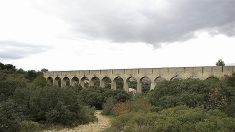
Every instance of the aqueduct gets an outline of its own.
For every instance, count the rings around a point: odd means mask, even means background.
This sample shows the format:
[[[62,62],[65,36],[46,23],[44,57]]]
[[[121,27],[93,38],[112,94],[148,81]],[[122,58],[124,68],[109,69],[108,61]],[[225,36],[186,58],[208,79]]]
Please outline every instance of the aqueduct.
[[[207,66],[205,67],[183,67],[161,68],[151,68],[129,69],[121,69],[99,70],[90,70],[68,71],[55,71],[43,72],[44,76],[47,80],[48,85],[55,85],[61,87],[70,86],[74,86],[80,84],[83,88],[86,84],[92,86],[97,85],[103,87],[107,85],[111,85],[111,89],[116,89],[116,83],[118,79],[123,79],[123,86],[124,90],[129,91],[128,80],[131,78],[137,80],[137,93],[142,93],[142,81],[144,78],[150,80],[151,84],[151,89],[153,89],[158,82],[163,80],[184,79],[190,78],[195,79],[197,78],[202,80],[206,79],[210,77],[216,77],[220,79],[224,78],[226,76],[231,76],[235,71],[235,66]],[[107,79],[109,84],[106,83]]]

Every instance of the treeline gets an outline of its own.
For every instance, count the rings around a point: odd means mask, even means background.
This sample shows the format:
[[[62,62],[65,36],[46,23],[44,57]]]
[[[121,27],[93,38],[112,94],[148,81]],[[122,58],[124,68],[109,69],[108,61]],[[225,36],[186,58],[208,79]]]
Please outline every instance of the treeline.
[[[52,86],[47,86],[47,82],[40,72],[33,72],[34,74],[29,71],[18,70],[12,65],[5,65],[1,64],[0,75],[0,132],[25,131],[36,131],[44,129],[48,129],[54,125],[60,125],[70,127],[75,126],[93,121],[96,121],[96,117],[94,115],[95,109],[102,109],[103,105],[109,97],[113,98],[118,102],[124,102],[130,98],[128,94],[122,90],[113,91],[113,90],[106,88],[107,89],[96,87],[89,87],[83,90],[80,86],[60,88]]]
[[[42,75],[42,72],[47,71],[48,71],[48,70],[44,68],[39,71],[32,70],[24,71],[21,67],[20,69],[16,69],[16,67],[14,65],[10,64],[4,64],[0,62],[0,80],[6,79],[12,77],[17,78],[15,79],[20,78],[22,79],[22,77],[28,82],[32,82],[37,76]]]
[[[106,131],[112,131],[116,132],[121,131],[127,132],[132,131],[149,131],[147,132],[156,131],[181,131],[185,132],[190,131],[221,131],[226,132],[235,131],[235,73],[233,75],[222,80],[212,77],[206,80],[193,79],[181,80],[164,81],[157,84],[154,90],[140,96],[135,97],[130,100],[126,102],[116,102],[111,99],[107,101],[102,114],[110,115],[114,115],[114,119],[111,127]]]

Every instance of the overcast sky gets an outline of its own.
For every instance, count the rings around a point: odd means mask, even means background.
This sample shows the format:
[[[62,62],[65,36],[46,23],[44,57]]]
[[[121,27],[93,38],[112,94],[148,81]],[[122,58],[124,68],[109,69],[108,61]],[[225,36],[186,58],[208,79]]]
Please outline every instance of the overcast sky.
[[[223,59],[227,65],[235,65],[235,0],[0,0],[0,62],[13,64],[20,68],[27,70],[32,69],[38,70],[45,68],[52,70],[112,69],[131,68],[143,68],[187,66],[213,66],[219,59]]]

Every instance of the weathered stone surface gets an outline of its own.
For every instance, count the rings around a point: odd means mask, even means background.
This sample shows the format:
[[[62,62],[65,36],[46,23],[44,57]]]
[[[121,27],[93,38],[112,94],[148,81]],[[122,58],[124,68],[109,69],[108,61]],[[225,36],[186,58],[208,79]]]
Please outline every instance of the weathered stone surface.
[[[151,68],[129,69],[121,69],[99,70],[91,70],[69,71],[53,71],[45,72],[43,73],[48,82],[48,84],[58,85],[61,87],[63,87],[67,85],[72,85],[72,86],[78,83],[84,86],[84,83],[89,83],[89,82],[93,77],[97,77],[101,81],[105,80],[103,78],[108,77],[112,81],[112,85],[112,89],[116,89],[114,84],[113,83],[115,83],[114,79],[117,77],[121,77],[124,81],[124,89],[128,91],[127,79],[131,77],[135,78],[137,81],[137,92],[141,94],[141,82],[140,80],[144,77],[146,77],[150,79],[151,83],[151,89],[152,87],[153,89],[157,82],[158,82],[165,79],[169,80],[177,78],[183,79],[192,78],[197,78],[202,80],[206,79],[211,76],[216,77],[221,79],[225,76],[231,76],[235,71],[235,66],[223,66],[225,67],[217,66],[208,66],[204,67],[183,67],[161,68]],[[100,82],[101,85],[105,82]],[[85,77],[87,79],[81,79]]]

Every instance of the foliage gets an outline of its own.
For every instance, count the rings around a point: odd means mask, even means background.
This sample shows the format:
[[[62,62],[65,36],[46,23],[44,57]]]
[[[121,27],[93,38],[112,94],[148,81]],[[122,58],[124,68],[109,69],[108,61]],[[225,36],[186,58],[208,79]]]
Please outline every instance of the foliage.
[[[72,126],[74,125],[84,123],[81,119],[81,115],[80,114],[84,106],[79,97],[73,89],[68,87],[69,88],[63,89],[59,89],[56,87],[46,87],[40,89],[34,90],[30,99],[30,114],[34,121],[38,122],[55,123]],[[90,117],[90,115],[86,115],[84,116]],[[92,121],[95,119],[92,119],[88,121]],[[91,114],[89,113],[82,113],[85,114]]]
[[[91,87],[83,89],[82,89],[79,93],[80,96],[82,101],[91,106],[93,106],[97,109],[102,109],[103,104],[104,104],[109,97],[113,97],[117,102],[124,102],[129,99],[129,96],[125,91],[121,90],[116,90],[106,89],[99,87]]]
[[[212,79],[205,80],[205,81],[193,79],[183,80],[181,80],[165,81],[158,84],[154,90],[151,96],[151,103],[161,109],[178,106],[179,105],[186,105],[190,107],[193,107],[202,106],[209,109],[213,108],[217,108],[222,109],[227,106],[227,97],[222,93],[224,92],[226,88],[223,84],[223,83],[216,79],[210,78]]]
[[[225,66],[225,64],[223,60],[221,59],[220,58],[216,64],[216,66]]]
[[[21,122],[20,121],[19,127],[20,125],[20,131],[25,132],[39,131],[43,129],[42,126],[43,125],[37,122],[29,121],[25,120]]]
[[[5,81],[0,81],[0,102],[3,101],[7,100],[9,97],[12,97],[16,88],[21,88],[25,86],[25,83],[23,82],[21,82],[17,80],[3,80]]]
[[[56,87],[46,87],[46,80],[42,77],[41,73],[36,71],[32,70],[26,72],[22,69],[17,70],[14,66],[9,65],[5,65],[0,62],[0,131],[31,131],[40,130],[44,124],[60,124],[68,126],[72,126],[87,123],[96,120],[94,113],[94,108],[87,107],[86,103],[82,102],[80,97],[81,87],[78,86],[74,87],[68,87],[63,89]]]
[[[20,126],[19,125],[20,123],[23,119],[23,115],[21,107],[14,102],[14,101],[10,99],[8,100],[4,101],[6,102],[1,102],[0,105],[0,131],[5,132],[9,131],[9,132],[18,130]]]
[[[47,84],[46,79],[41,75],[39,76],[37,76],[33,81],[33,86],[36,87],[45,87]]]
[[[129,100],[125,102],[118,102],[112,99],[112,98],[105,103],[104,111],[103,114],[110,115],[120,115],[124,113],[136,111],[134,112],[150,112],[153,108],[153,106],[149,103],[148,98],[147,98],[144,96],[138,96],[140,97],[136,97],[131,100]]]
[[[31,81],[33,81],[37,76],[41,74],[40,72],[36,72],[35,70],[28,70],[25,75],[25,78]]]
[[[177,106],[177,107],[166,109],[159,112],[158,113],[154,112],[131,112],[123,114],[119,116],[112,122],[112,127],[105,131],[121,131],[125,132],[134,131],[150,131],[148,132],[155,131],[180,131],[184,132],[191,131],[234,131],[235,129],[235,119],[227,116],[225,114],[218,110],[212,110],[206,111],[205,109],[201,108],[190,108],[183,106]]]
[[[103,109],[102,114],[106,115],[110,115],[114,114],[112,110],[114,106],[117,102],[116,101],[113,97],[109,97],[103,105]]]
[[[4,64],[0,62],[0,70],[14,71],[16,71],[15,65],[14,67],[12,64]]]

